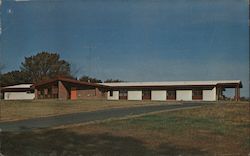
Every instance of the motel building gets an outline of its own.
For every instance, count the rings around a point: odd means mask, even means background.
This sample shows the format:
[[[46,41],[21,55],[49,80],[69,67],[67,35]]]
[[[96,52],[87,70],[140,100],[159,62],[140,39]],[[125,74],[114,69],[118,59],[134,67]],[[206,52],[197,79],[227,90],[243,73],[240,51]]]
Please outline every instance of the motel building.
[[[231,88],[235,89],[235,95],[234,97],[236,101],[240,100],[240,88],[242,88],[242,84],[240,80],[231,80],[209,81],[179,81],[157,82],[136,82],[102,83],[93,83],[83,82],[76,80],[64,78],[59,78],[43,81],[33,85],[32,87],[35,91],[35,99],[49,99],[53,98],[60,99],[69,99],[73,100],[80,99],[96,99],[119,100],[141,100],[164,101],[216,101],[224,99],[223,92],[226,88]]]

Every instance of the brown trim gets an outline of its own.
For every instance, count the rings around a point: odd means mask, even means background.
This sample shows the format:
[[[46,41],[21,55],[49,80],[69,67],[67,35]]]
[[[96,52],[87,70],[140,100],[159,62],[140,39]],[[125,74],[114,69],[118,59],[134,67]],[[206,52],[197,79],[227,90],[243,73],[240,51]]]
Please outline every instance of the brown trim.
[[[204,98],[201,96],[192,96],[192,100],[202,100]]]
[[[30,91],[34,91],[34,89],[28,88],[4,88],[0,91],[3,92],[21,92]]]
[[[176,96],[167,96],[167,100],[176,100]]]
[[[123,100],[127,100],[127,96],[119,96],[119,99]]]
[[[219,83],[215,86],[219,86],[225,88],[235,88],[235,86],[239,86],[239,88],[242,88],[243,86],[241,82],[239,83]]]

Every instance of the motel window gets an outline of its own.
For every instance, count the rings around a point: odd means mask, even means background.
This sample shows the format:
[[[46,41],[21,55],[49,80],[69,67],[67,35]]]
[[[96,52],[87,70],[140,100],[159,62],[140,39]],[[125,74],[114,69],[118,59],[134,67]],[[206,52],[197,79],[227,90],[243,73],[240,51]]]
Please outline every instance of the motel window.
[[[149,90],[143,90],[142,95],[145,96],[151,96],[151,91]]]
[[[176,95],[176,91],[167,91],[167,95],[170,97],[175,97]]]
[[[119,92],[119,96],[124,97],[128,96],[127,95],[127,90],[120,90]]]
[[[110,95],[112,98],[113,94],[113,90],[110,91]]]
[[[200,89],[193,89],[193,93],[192,91],[193,95],[194,96],[202,96],[202,90]]]

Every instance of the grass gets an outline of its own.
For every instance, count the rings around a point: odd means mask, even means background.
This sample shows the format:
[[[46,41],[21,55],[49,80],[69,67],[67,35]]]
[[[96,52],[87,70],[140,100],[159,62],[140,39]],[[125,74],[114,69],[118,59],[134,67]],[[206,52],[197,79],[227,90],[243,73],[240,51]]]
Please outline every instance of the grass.
[[[114,133],[121,133],[125,131],[131,136],[144,140],[145,143],[152,147],[158,148],[164,142],[163,140],[178,147],[195,148],[205,151],[212,155],[219,154],[244,155],[248,154],[250,151],[249,136],[250,138],[250,126],[249,103],[243,104],[228,104],[208,106],[202,108],[190,110],[182,110],[173,112],[163,113],[152,115],[148,115],[141,117],[132,119],[115,121],[101,124],[101,126],[110,130]]]
[[[81,112],[92,111],[110,108],[116,108],[125,107],[140,106],[148,104],[153,104],[158,103],[160,102],[144,101],[118,101],[96,100],[74,100],[76,101],[68,100],[31,100],[7,101],[1,100],[0,103],[0,122],[7,121],[18,120],[41,117],[52,116],[72,113]]]
[[[250,128],[249,103],[224,103],[222,104],[217,104],[194,109],[174,111],[170,112],[164,112],[132,118],[125,119],[109,120],[103,122],[86,125],[73,125],[62,128],[15,133],[2,133],[2,153],[8,155],[97,155],[131,155],[168,155],[172,156],[179,155],[237,155],[247,155],[250,151]]]

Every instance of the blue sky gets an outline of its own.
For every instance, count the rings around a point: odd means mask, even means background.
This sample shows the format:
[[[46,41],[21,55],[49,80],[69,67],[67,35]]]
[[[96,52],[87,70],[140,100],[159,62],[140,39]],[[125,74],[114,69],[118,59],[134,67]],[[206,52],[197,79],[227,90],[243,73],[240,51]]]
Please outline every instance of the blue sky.
[[[248,25],[248,0],[242,0],[138,0],[134,1],[130,0],[110,0],[106,1],[98,0],[77,0],[71,1],[67,0],[35,1],[24,1],[2,0],[1,7],[1,21],[2,33],[0,37],[1,49],[0,59],[5,65],[4,72],[16,69],[18,69],[25,56],[30,56],[42,51],[58,52],[62,58],[70,62],[73,66],[73,70],[78,71],[76,76],[89,75],[104,80],[108,78],[116,78],[129,81],[159,81],[182,80],[209,80],[232,79],[239,79],[243,81],[242,95],[249,96],[248,81],[249,66]]]

